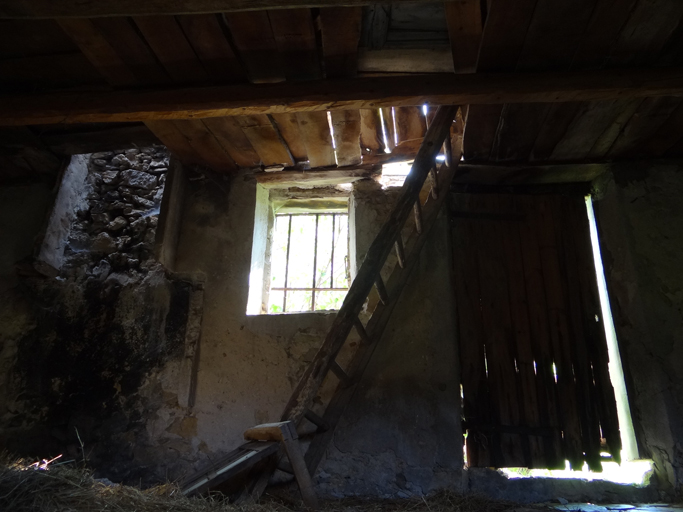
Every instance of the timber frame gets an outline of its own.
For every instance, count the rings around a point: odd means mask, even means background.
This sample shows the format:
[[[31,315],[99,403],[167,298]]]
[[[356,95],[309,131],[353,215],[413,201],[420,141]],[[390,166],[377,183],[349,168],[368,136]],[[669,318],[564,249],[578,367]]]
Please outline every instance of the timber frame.
[[[58,92],[29,95],[5,95],[0,98],[0,126],[70,123],[126,122],[155,120],[196,119],[216,117],[301,112],[328,111],[426,105],[463,105],[521,103],[553,103],[667,96],[683,96],[683,68],[651,68],[645,69],[606,70],[579,72],[443,74],[318,80],[307,82],[186,88],[83,92],[73,93]]]

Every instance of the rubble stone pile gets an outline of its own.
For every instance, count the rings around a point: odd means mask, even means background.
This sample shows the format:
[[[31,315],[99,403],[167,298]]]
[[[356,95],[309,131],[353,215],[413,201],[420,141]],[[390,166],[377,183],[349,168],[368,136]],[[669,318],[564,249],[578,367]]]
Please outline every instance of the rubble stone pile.
[[[163,145],[145,148],[121,151],[93,153],[90,157],[85,199],[77,212],[77,219],[72,226],[65,254],[67,258],[67,270],[79,271],[90,277],[103,280],[112,272],[136,271],[145,274],[156,264],[154,257],[154,244],[159,213],[169,162],[169,153]]]

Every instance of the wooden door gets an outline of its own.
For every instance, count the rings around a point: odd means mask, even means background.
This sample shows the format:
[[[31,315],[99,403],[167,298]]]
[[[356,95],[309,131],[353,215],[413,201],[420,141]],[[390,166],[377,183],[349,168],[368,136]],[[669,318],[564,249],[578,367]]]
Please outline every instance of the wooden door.
[[[484,467],[564,468],[566,459],[577,470],[586,461],[591,469],[601,471],[601,451],[607,451],[618,461],[621,447],[614,394],[608,372],[608,359],[584,198],[579,196],[479,194],[455,194],[451,211],[459,340],[462,378],[464,428],[468,466]]]

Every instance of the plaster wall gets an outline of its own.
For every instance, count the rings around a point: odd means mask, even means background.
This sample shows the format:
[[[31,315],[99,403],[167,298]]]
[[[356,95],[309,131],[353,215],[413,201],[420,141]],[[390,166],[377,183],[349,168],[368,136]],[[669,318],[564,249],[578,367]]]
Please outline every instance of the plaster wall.
[[[594,203],[603,259],[617,335],[624,365],[631,408],[641,457],[651,457],[655,463],[660,489],[669,496],[681,497],[683,489],[683,275],[681,259],[683,252],[683,201],[683,174],[678,166],[644,166],[615,171],[615,178],[606,185],[604,197]]]
[[[441,218],[381,342],[352,407],[347,412],[315,480],[321,494],[404,495],[427,492],[440,487],[459,488],[462,463],[459,412],[459,393],[453,319],[453,299],[449,280],[442,278],[449,274],[447,219]],[[246,175],[239,175],[230,183],[208,179],[192,181],[185,208],[176,263],[179,273],[203,273],[205,294],[195,408],[190,413],[196,420],[196,438],[211,457],[240,445],[243,431],[254,424],[277,421],[298,379],[317,351],[335,316],[331,313],[312,313],[277,315],[246,315],[258,185]],[[384,190],[373,181],[355,183],[351,201],[351,239],[356,251],[355,262],[359,264],[395,201],[397,190]]]
[[[352,401],[341,420],[316,478],[319,491],[332,496],[353,495],[368,495],[386,497],[402,497],[425,494],[441,488],[461,490],[463,458],[460,416],[459,368],[455,335],[455,306],[450,271],[449,222],[443,214],[437,221],[421,254],[418,264],[408,282]],[[360,210],[371,219],[384,209],[375,201],[376,211],[366,205]]]

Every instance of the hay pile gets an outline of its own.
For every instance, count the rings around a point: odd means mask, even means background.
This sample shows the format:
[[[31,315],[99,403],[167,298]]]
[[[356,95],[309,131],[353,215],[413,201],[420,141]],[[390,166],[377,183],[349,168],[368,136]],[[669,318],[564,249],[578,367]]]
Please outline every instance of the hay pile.
[[[236,506],[219,499],[189,498],[182,495],[176,485],[168,484],[144,490],[129,486],[107,484],[94,479],[91,472],[72,465],[29,464],[21,460],[10,462],[0,460],[0,512],[211,512],[290,512],[304,509],[299,501],[270,497],[263,498],[260,502]],[[326,501],[321,504],[321,509],[326,512],[511,512],[528,512],[518,505],[471,495],[463,496],[450,493],[441,493],[430,498],[394,500],[345,499],[337,501]]]

